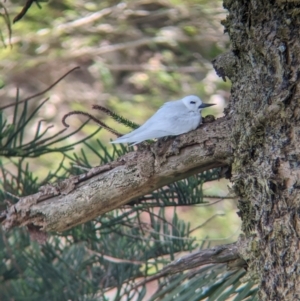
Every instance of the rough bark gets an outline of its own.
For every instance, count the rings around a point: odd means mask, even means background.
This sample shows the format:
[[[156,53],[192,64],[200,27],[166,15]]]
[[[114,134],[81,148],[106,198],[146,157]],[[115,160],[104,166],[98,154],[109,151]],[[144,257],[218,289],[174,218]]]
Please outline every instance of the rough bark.
[[[104,213],[122,206],[134,198],[144,195],[167,184],[177,181],[190,175],[214,168],[230,166],[232,160],[230,142],[229,138],[231,123],[230,118],[221,118],[213,122],[201,125],[199,129],[164,142],[159,141],[147,149],[129,153],[115,161],[105,165],[93,168],[87,173],[67,179],[60,183],[43,186],[38,193],[20,199],[19,202],[0,214],[0,219],[4,228],[8,229],[18,226],[29,226],[33,229],[37,227],[44,231],[63,231],[82,223],[86,222]]]
[[[189,175],[215,167],[232,165],[232,179],[234,192],[240,197],[240,210],[244,233],[238,243],[239,252],[248,264],[249,276],[258,278],[261,300],[300,300],[300,267],[299,263],[300,197],[300,94],[299,90],[300,42],[299,32],[300,18],[300,1],[268,0],[224,0],[224,5],[230,13],[223,23],[230,37],[233,50],[218,58],[214,63],[219,76],[231,78],[232,84],[232,96],[227,119],[221,119],[202,127],[195,131],[163,145],[162,150],[156,143],[153,149],[131,153],[108,165],[92,169],[90,173],[70,179],[61,186],[49,186],[37,194],[22,199],[2,215],[3,224],[7,229],[16,226],[33,224],[47,231],[62,231],[91,219],[98,215],[123,205],[132,199]],[[231,144],[234,160],[232,164]]]
[[[234,161],[232,167],[232,180],[234,184],[234,190],[240,198],[241,216],[245,235],[241,236],[239,252],[247,262],[250,275],[258,278],[260,289],[260,300],[300,300],[299,234],[300,226],[299,206],[300,202],[300,94],[299,86],[300,46],[299,32],[300,18],[300,1],[290,1],[248,0],[250,1],[228,0],[223,2],[229,13],[224,25],[230,37],[233,51],[214,61],[217,72],[222,76],[228,76],[232,82],[232,93],[230,111],[233,121],[231,140],[234,154]]]

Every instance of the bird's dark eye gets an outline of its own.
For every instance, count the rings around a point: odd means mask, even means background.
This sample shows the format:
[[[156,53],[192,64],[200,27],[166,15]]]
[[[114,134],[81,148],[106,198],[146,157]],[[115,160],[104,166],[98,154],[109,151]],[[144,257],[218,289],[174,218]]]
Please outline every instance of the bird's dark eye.
[[[193,101],[190,101],[190,104],[195,104],[197,102]]]

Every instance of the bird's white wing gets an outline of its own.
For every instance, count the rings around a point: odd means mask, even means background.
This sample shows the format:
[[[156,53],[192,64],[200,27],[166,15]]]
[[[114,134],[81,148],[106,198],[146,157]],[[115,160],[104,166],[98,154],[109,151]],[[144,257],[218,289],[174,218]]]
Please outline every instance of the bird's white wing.
[[[132,132],[121,137],[111,143],[138,143],[150,139],[159,138],[161,137],[179,135],[188,132],[194,129],[199,125],[201,118],[200,114],[193,112],[188,112],[187,108],[179,101],[169,102],[164,105],[149,119],[140,127]]]

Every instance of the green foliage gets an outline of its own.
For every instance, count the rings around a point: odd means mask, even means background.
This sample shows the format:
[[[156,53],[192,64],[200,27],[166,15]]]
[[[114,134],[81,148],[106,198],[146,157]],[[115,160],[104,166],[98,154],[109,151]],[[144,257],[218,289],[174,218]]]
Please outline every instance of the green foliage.
[[[132,129],[135,129],[139,127],[137,124],[127,119],[122,116],[117,114],[106,108],[99,105],[94,105],[93,108],[99,110],[103,112],[112,118],[119,123],[120,123]]]
[[[61,62],[68,64],[72,61],[90,62],[86,69],[92,70],[77,80],[72,78],[72,87],[62,88],[65,92],[59,105],[62,112],[67,111],[74,104],[85,110],[101,96],[100,101],[108,100],[103,103],[117,112],[108,115],[125,126],[133,128],[138,125],[120,115],[133,116],[139,122],[145,119],[148,113],[147,108],[157,109],[164,102],[192,92],[206,99],[220,89],[228,89],[228,84],[215,84],[208,80],[200,82],[211,69],[209,60],[220,52],[224,41],[219,37],[209,34],[212,38],[208,43],[203,38],[217,26],[206,18],[211,13],[217,1],[199,0],[160,2],[123,1],[59,1],[53,0],[40,8],[34,3],[20,20],[13,25],[14,33],[13,49],[2,50],[0,64],[4,70],[11,70],[29,83],[29,72],[34,70],[34,81],[30,83],[35,89],[45,79],[44,75],[55,73]],[[131,201],[128,205],[103,215],[83,225],[78,226],[64,233],[52,233],[44,246],[30,240],[27,229],[15,229],[7,233],[0,230],[0,300],[32,301],[39,300],[133,300],[143,300],[149,289],[146,284],[136,287],[144,277],[154,275],[184,252],[188,252],[209,247],[208,240],[201,241],[194,234],[191,223],[180,218],[179,209],[207,205],[203,192],[203,186],[208,182],[218,178],[220,173],[217,169],[187,178]],[[41,185],[81,173],[95,165],[109,162],[134,149],[121,145],[108,147],[102,136],[93,137],[101,129],[79,136],[89,126],[84,123],[68,135],[62,130],[50,135],[49,121],[39,120],[40,109],[50,104],[46,99],[41,102],[21,101],[17,94],[13,112],[0,111],[0,212],[9,204],[17,202],[18,197],[36,193]],[[228,271],[224,265],[211,265],[158,279],[158,286],[153,293],[152,300],[225,300],[229,297],[239,300],[255,300],[256,289],[252,282],[242,284],[239,279],[245,274],[244,270]],[[9,16],[2,12],[2,42],[8,41],[10,34]],[[25,2],[11,0],[12,4],[5,2],[12,16],[18,16]],[[88,85],[83,88],[87,93],[80,99],[77,86],[86,81]],[[37,175],[43,164],[49,167],[47,174]],[[4,71],[1,83],[13,80]],[[52,154],[59,156],[52,161],[58,162],[55,169],[49,159]],[[90,82],[101,82],[101,88],[91,86]],[[41,73],[35,73],[43,64],[47,64]],[[91,74],[99,75],[90,81]],[[92,20],[99,13],[104,15]],[[29,158],[36,158],[33,165]]]
[[[160,300],[166,301],[173,300],[176,295],[176,300],[183,301],[187,300],[192,301],[204,300],[211,301],[217,300],[222,301],[228,300],[229,296],[234,301],[249,300],[258,300],[256,296],[257,290],[255,283],[251,282],[251,281],[246,284],[240,282],[240,280],[247,272],[243,270],[227,271],[226,265],[219,264],[221,265],[210,266],[199,268],[194,271],[169,277],[163,280],[160,284],[161,288],[149,301]]]
[[[11,23],[8,11],[7,12],[6,6],[2,3],[0,1],[0,8],[2,11],[0,14],[2,20],[1,20],[0,24],[3,23],[6,25],[2,27],[0,31],[0,36],[1,42],[2,42],[4,47],[7,47],[4,36],[3,31],[2,31],[5,26],[6,28],[8,33],[9,41],[11,40],[12,31],[11,27]]]
[[[117,300],[131,299],[143,300],[147,289],[146,283],[137,289],[138,279],[153,275],[161,270],[163,266],[175,259],[180,252],[190,252],[198,248],[204,248],[204,243],[199,245],[196,238],[191,235],[190,224],[180,219],[177,214],[176,207],[197,205],[204,202],[202,188],[203,183],[219,178],[219,170],[215,169],[168,185],[148,195],[132,201],[129,205],[103,215],[92,221],[61,234],[49,235],[46,245],[39,245],[29,239],[27,232],[23,229],[16,229],[8,233],[1,232],[0,243],[0,300],[7,300],[67,300],[109,300]],[[26,131],[32,117],[46,101],[42,101],[30,115],[27,114],[27,101],[23,104],[21,112],[18,102],[16,102],[13,121],[13,130],[2,131],[2,151],[7,157],[21,153],[11,151],[13,145],[22,150],[29,144],[31,152],[24,153],[28,156],[32,154],[39,155],[55,150],[64,154],[71,164],[71,168],[67,168],[63,160],[55,172],[49,172],[48,176],[42,181],[35,177],[31,171],[25,157],[20,158],[15,164],[15,173],[7,170],[5,164],[1,165],[2,176],[0,197],[3,205],[5,201],[17,201],[14,197],[35,193],[42,184],[75,174],[82,173],[82,168],[92,167],[83,148],[81,154],[75,153],[71,156],[68,152],[74,145],[51,149],[38,142],[43,141],[47,144],[49,140],[40,138],[38,129],[28,144],[19,137]],[[235,295],[236,300],[245,300],[256,293],[252,283],[244,286],[238,281],[245,272],[241,270],[237,271],[227,272],[224,265],[217,265],[197,269],[193,271],[166,277],[159,280],[159,286],[151,300],[171,300],[175,295],[177,300],[202,300],[208,297],[212,300],[225,300],[230,296]],[[111,151],[107,150],[100,140],[96,140],[96,147],[84,139],[82,143],[97,156],[101,164],[109,162],[129,151],[127,147],[114,145]],[[54,141],[59,142],[67,138],[58,131]],[[2,121],[6,128],[11,128],[7,121]],[[172,208],[172,219],[168,217]],[[62,175],[58,177],[59,171],[63,171]]]
[[[22,157],[26,158],[31,157],[35,157],[54,152],[64,153],[73,149],[74,146],[79,144],[90,138],[92,136],[96,134],[100,129],[89,136],[68,146],[52,147],[53,146],[73,135],[81,130],[87,122],[81,125],[81,127],[65,136],[60,135],[66,130],[64,129],[50,136],[46,135],[49,129],[54,126],[47,126],[45,130],[41,130],[44,120],[40,120],[36,126],[34,138],[25,144],[23,140],[29,124],[41,107],[45,104],[48,99],[45,100],[35,108],[31,114],[28,114],[27,105],[29,101],[25,101],[22,105],[23,107],[19,115],[19,106],[18,99],[15,106],[14,117],[12,123],[8,124],[7,120],[3,115],[3,111],[0,111],[0,155],[7,157]]]

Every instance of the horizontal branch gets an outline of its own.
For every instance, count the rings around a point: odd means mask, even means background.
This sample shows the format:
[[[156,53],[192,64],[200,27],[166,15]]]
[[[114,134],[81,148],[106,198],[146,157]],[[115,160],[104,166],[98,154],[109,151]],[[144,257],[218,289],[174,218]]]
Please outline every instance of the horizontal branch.
[[[196,252],[186,255],[169,264],[160,271],[164,276],[168,274],[173,274],[185,271],[186,270],[195,268],[204,265],[210,264],[227,263],[235,261],[240,259],[238,252],[238,247],[235,243],[226,245],[222,245],[209,249],[200,250]]]
[[[89,221],[102,214],[125,205],[133,199],[144,195],[166,185],[194,174],[214,168],[229,166],[232,162],[232,156],[229,139],[231,124],[230,119],[223,117],[211,123],[205,123],[196,130],[163,142],[159,140],[147,149],[131,152],[110,163],[93,168],[85,174],[71,177],[61,182],[42,186],[38,193],[21,198],[18,203],[14,204],[5,211],[0,213],[0,219],[4,228],[8,229],[19,226],[32,226],[39,227],[43,231],[64,231],[82,223]]]
[[[201,266],[211,264],[222,264],[226,263],[229,268],[241,268],[247,265],[245,261],[241,258],[238,252],[238,243],[231,243],[233,244],[222,245],[209,249],[200,250],[184,256],[176,260],[165,266],[162,270],[155,274],[138,283],[136,287],[138,287],[147,283],[172,274],[183,272],[187,270],[194,269]]]

